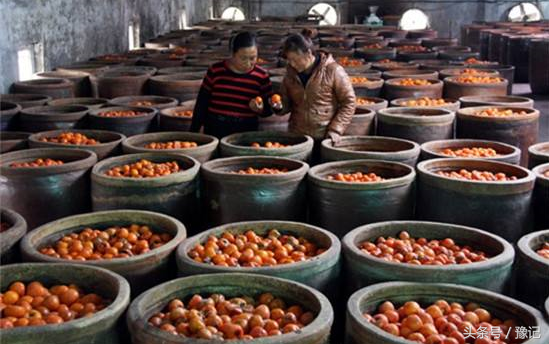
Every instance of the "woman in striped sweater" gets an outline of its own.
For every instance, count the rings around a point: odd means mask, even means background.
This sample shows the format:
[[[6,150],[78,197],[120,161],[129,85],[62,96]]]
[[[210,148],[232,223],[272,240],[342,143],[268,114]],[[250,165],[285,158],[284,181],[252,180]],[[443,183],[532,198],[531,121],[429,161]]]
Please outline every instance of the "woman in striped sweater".
[[[230,46],[232,54],[231,58],[214,64],[209,68],[201,86],[194,110],[191,131],[198,132],[203,127],[205,133],[220,138],[233,133],[258,130],[258,117],[265,117],[272,114],[268,101],[272,93],[272,86],[268,72],[256,64],[258,52],[254,33],[242,32],[233,37],[230,42]],[[262,101],[258,101],[257,97],[261,97]]]

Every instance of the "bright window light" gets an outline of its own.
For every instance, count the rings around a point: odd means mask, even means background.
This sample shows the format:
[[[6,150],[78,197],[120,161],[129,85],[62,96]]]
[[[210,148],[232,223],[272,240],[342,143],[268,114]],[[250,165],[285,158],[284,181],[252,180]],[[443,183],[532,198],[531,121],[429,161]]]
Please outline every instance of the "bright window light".
[[[140,47],[140,31],[139,24],[135,22],[130,22],[129,26],[128,27],[128,45],[130,50],[137,49]]]
[[[524,2],[511,8],[508,15],[508,19],[513,22],[537,21],[541,20],[542,18],[541,12],[537,6],[531,3]]]
[[[245,20],[245,16],[242,10],[236,7],[229,7],[223,11],[221,18],[225,20],[237,21],[241,21]]]
[[[186,11],[187,10],[183,9],[180,11],[179,18],[179,29],[181,30],[186,29],[188,28],[187,24],[187,20]]]
[[[32,48],[25,48],[18,51],[17,55],[18,59],[18,72],[19,80],[26,80],[31,79],[35,71],[35,68]]]
[[[134,40],[134,32],[133,34],[134,28],[133,23],[130,23],[128,27],[128,33],[129,45],[128,45],[130,50],[135,48]]]
[[[319,25],[336,25],[338,21],[338,15],[336,9],[332,6],[326,3],[318,3],[311,8],[308,13],[310,15],[321,16],[323,19],[319,21]]]
[[[399,25],[401,29],[406,30],[418,30],[427,29],[429,26],[429,20],[426,14],[422,11],[418,9],[410,9],[403,14]]]

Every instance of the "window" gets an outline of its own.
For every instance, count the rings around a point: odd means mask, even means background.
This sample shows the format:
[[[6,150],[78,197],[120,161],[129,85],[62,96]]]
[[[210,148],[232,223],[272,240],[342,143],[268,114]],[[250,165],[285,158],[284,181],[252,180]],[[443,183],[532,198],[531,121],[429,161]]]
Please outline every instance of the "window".
[[[25,48],[18,51],[17,56],[18,54],[18,66],[19,80],[27,80],[31,78],[34,73],[35,68],[34,67],[34,60],[31,48]]]
[[[234,21],[241,21],[245,20],[245,16],[243,11],[240,9],[236,7],[229,7],[223,11],[221,18],[222,19]]]
[[[128,45],[130,50],[136,49],[140,47],[140,32],[139,23],[137,22],[131,21],[128,27]]]
[[[338,21],[338,15],[336,9],[332,6],[326,3],[318,3],[311,8],[307,14],[312,15],[319,16],[324,19],[320,19],[319,25],[336,25]]]
[[[44,72],[44,58],[43,47],[42,43],[34,43],[25,47],[17,51],[18,71],[18,80],[27,80],[32,78],[34,73]]]
[[[537,6],[531,3],[523,2],[513,7],[509,10],[508,19],[513,22],[538,21],[542,19],[542,15],[541,12]]]
[[[178,25],[180,30],[183,30],[188,28],[187,23],[186,9],[181,9],[183,10],[179,11],[179,21]]]
[[[214,10],[213,6],[209,6],[209,19],[214,19]]]
[[[404,30],[418,30],[427,29],[429,26],[429,20],[426,14],[422,11],[418,9],[410,9],[405,12],[402,16],[399,25],[400,28]]]

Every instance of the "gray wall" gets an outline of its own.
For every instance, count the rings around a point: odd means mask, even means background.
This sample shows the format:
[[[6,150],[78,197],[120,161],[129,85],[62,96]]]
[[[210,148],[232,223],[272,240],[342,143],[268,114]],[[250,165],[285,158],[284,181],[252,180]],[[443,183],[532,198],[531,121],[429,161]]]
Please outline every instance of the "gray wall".
[[[212,0],[42,0],[0,0],[0,93],[7,92],[12,82],[18,79],[17,51],[27,45],[42,41],[44,50],[44,70],[50,70],[56,66],[68,64],[75,61],[86,60],[93,56],[108,53],[128,50],[128,23],[139,18],[141,42],[178,27],[180,11],[185,8],[189,24],[208,20],[208,8]]]
[[[418,8],[424,11],[429,15],[432,27],[439,31],[440,36],[451,36],[455,37],[459,35],[461,25],[475,21],[485,21],[504,20],[508,10],[521,1],[507,0],[427,0],[421,1],[399,0],[340,0],[334,1],[308,0],[214,0],[214,13],[219,17],[223,10],[230,6],[237,6],[244,10],[248,18],[252,18],[264,16],[293,16],[306,13],[313,5],[319,2],[331,3],[341,14],[341,23],[354,22],[355,16],[361,17],[368,14],[368,5],[379,5],[378,15],[400,15],[409,8]],[[549,0],[533,1],[541,8],[545,18],[549,18]]]
[[[519,2],[515,1],[501,1],[501,0],[494,3],[485,3],[486,9],[485,21],[492,21],[506,19],[509,9]],[[541,0],[539,1],[528,1],[536,4],[540,8],[545,19],[549,19],[549,0]]]
[[[328,3],[335,7],[341,15],[339,19],[343,22],[347,22],[347,6],[348,0],[263,0],[213,0],[214,10],[214,14],[216,17],[220,17],[222,13],[227,7],[234,6],[238,7],[244,10],[247,19],[258,17],[271,16],[292,17],[298,15],[306,14],[313,5],[320,2]]]
[[[387,15],[400,15],[410,8],[417,8],[422,10],[429,16],[431,27],[439,32],[439,36],[444,37],[455,37],[459,34],[461,25],[476,20],[484,20],[485,9],[482,1],[470,0],[441,0],[433,2],[431,1],[420,1],[408,2],[397,0],[385,0],[378,11],[378,15],[382,16]],[[369,14],[368,7],[368,1],[349,0],[349,12],[356,14]],[[348,18],[352,20],[355,18]]]
[[[381,15],[400,15],[407,10],[413,8],[419,8],[429,16],[431,27],[439,32],[439,36],[444,37],[458,37],[460,32],[461,25],[471,23],[474,21],[489,21],[506,20],[509,9],[520,2],[512,0],[438,0],[416,1],[396,0],[374,1],[348,0],[349,7],[348,12],[354,14],[365,14],[369,13],[368,6],[372,4],[381,4],[378,13]],[[549,18],[549,0],[541,1],[530,1],[536,3],[543,13],[545,18]],[[354,16],[350,16],[349,21],[352,21]]]
[[[125,51],[128,47],[127,27],[130,21],[139,18],[141,42],[178,27],[180,11],[185,8],[187,16],[187,23],[192,24],[207,20],[209,16],[209,7],[213,6],[215,16],[219,16],[227,6],[238,6],[244,10],[248,18],[271,16],[293,16],[306,13],[310,7],[321,0],[0,0],[0,93],[7,92],[12,82],[18,79],[17,51],[23,47],[36,42],[42,42],[44,50],[44,66],[46,70],[76,61],[86,60],[93,56],[113,52]],[[474,21],[503,19],[508,9],[519,1],[499,0],[428,0],[420,1],[398,0],[326,0],[339,10],[342,23],[353,22],[355,16],[368,14],[368,5],[381,5],[379,15],[399,15],[409,8],[416,7],[422,9],[430,16],[432,27],[440,32],[441,36],[458,36],[460,24]],[[546,18],[549,18],[549,0],[537,1]]]

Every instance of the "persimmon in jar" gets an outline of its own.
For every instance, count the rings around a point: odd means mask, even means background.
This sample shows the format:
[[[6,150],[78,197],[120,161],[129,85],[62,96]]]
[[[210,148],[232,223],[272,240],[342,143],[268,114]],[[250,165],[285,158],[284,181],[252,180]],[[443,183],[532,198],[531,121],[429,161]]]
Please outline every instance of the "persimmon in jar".
[[[375,102],[371,100],[365,98],[357,97],[356,100],[356,104],[359,105],[371,105],[375,104]]]
[[[103,117],[114,118],[135,117],[146,115],[146,113],[132,110],[113,110],[111,111],[100,112],[97,116]]]
[[[147,107],[154,106],[155,104],[154,102],[150,101],[134,101],[130,103],[130,105],[135,106],[142,106]]]
[[[489,84],[500,83],[504,81],[504,79],[497,77],[478,76],[472,75],[461,75],[463,76],[459,76],[454,79],[456,82],[470,84]]]
[[[81,318],[90,317],[107,307],[112,302],[95,293],[88,293],[76,285],[72,284],[67,285],[59,284],[47,288],[39,281],[29,281],[31,282],[16,281],[10,284],[8,288],[0,293],[0,307],[2,314],[0,318],[0,330],[18,327],[53,325],[60,324]]]
[[[494,62],[488,61],[479,60],[475,58],[470,58],[466,60],[465,59],[465,64],[491,64]]]
[[[341,66],[348,67],[355,67],[362,66],[363,64],[363,62],[361,60],[357,59],[352,59],[348,57],[341,57],[337,59],[337,61]]]
[[[449,103],[445,100],[441,98],[422,97],[417,99],[412,99],[401,102],[401,105],[404,106],[408,107],[425,106],[429,107],[432,106],[437,106],[448,105]]]
[[[427,48],[422,46],[416,45],[405,45],[403,46],[396,47],[399,52],[422,52],[427,51]]]
[[[488,310],[475,303],[468,303],[464,304],[441,299],[422,307],[419,302],[412,300],[407,301],[399,307],[389,300],[380,303],[375,312],[371,314],[367,312],[363,314],[365,320],[384,331],[398,337],[404,338],[410,341],[429,344],[462,344],[466,343],[475,344],[518,344],[527,340],[517,339],[517,333],[518,321],[514,319],[503,319],[497,318]],[[500,328],[498,332],[491,330],[496,327]],[[483,332],[482,338],[479,338],[482,330]]]
[[[361,77],[355,76],[350,78],[353,85],[354,84],[358,84],[367,83],[371,81],[367,78],[365,77]]]
[[[423,79],[404,78],[397,81],[396,84],[400,86],[427,86],[432,84],[429,80]]]
[[[517,176],[508,176],[502,172],[498,172],[496,173],[488,171],[482,171],[474,170],[470,171],[466,169],[459,169],[461,170],[447,171],[439,171],[435,173],[439,175],[448,178],[455,179],[459,179],[473,181],[485,181],[489,182],[508,181],[512,181],[517,180]]]
[[[395,263],[404,263],[416,265],[442,265],[465,264],[476,262],[484,261],[488,259],[486,253],[468,246],[461,246],[455,243],[453,239],[449,238],[429,240],[423,237],[418,238],[414,238],[406,231],[402,231],[395,237],[379,237],[373,241],[364,241],[358,244],[358,247],[363,253]]]
[[[441,154],[452,157],[464,157],[483,158],[487,158],[499,156],[496,150],[492,148],[474,147],[464,147],[462,148],[446,148],[440,151]]]
[[[206,340],[251,340],[262,337],[278,336],[283,334],[296,332],[309,324],[315,319],[315,314],[294,303],[287,305],[286,301],[269,293],[265,293],[254,297],[247,295],[239,297],[231,297],[220,294],[212,294],[207,297],[198,294],[194,294],[186,300],[178,299],[172,299],[161,311],[154,314],[148,319],[148,324],[173,335]]]
[[[33,161],[27,162],[15,162],[8,165],[12,168],[27,168],[46,167],[63,165],[65,163],[61,160],[57,160],[48,158],[38,158]]]
[[[254,148],[275,148],[273,149],[281,148],[285,148],[290,146],[291,145],[286,145],[279,142],[274,142],[268,141],[262,144],[258,142],[252,142],[250,146]]]
[[[288,172],[288,169],[284,168],[281,169],[277,168],[266,168],[268,167],[258,168],[249,167],[247,168],[238,170],[233,172],[233,173],[237,174],[254,175],[270,175],[283,174]]]
[[[488,117],[503,117],[520,116],[524,116],[528,114],[525,110],[507,109],[493,108],[490,108],[486,109],[480,110],[474,113],[475,116]]]
[[[384,48],[383,45],[382,45],[378,43],[373,43],[375,44],[371,44],[364,46],[364,49],[382,49]]]
[[[147,143],[143,148],[150,149],[160,150],[181,149],[195,148],[199,146],[196,142],[192,141],[169,141],[165,142],[153,142]]]
[[[120,258],[128,258],[146,253],[163,245],[171,240],[173,236],[167,233],[162,233],[152,229],[149,225],[132,224],[125,226],[113,226],[103,229],[99,229],[88,227],[79,232],[70,233],[64,236],[50,245],[47,245],[39,249],[39,253],[57,258],[80,261],[113,259]]]
[[[116,166],[108,170],[105,174],[110,177],[118,177],[141,178],[152,178],[166,176],[180,171],[179,165],[176,161],[170,162],[156,163],[142,158],[140,161],[133,163],[120,166]]]
[[[191,110],[185,110],[181,111],[177,111],[173,113],[173,116],[178,117],[184,117],[191,118],[193,115],[193,111]]]
[[[57,143],[61,144],[80,145],[95,145],[100,144],[100,142],[81,133],[73,132],[65,132],[53,137],[44,137],[40,138],[41,143],[42,142]]]
[[[491,73],[488,73],[488,72],[476,69],[471,68],[467,68],[459,71],[459,74],[464,75],[486,75]]]
[[[545,242],[540,249],[537,250],[536,253],[541,256],[547,259],[549,259],[549,242]],[[549,172],[548,173],[549,175]]]
[[[232,267],[237,266],[248,267],[273,266],[293,263],[307,260],[323,253],[325,249],[320,247],[303,237],[299,237],[289,234],[283,234],[276,229],[271,229],[264,235],[260,235],[250,229],[240,234],[228,232],[224,232],[219,235],[213,236],[209,236],[205,243],[201,243],[197,244],[188,252],[188,256],[196,262],[214,265]]]
[[[378,182],[386,180],[386,179],[373,173],[354,172],[350,173],[338,173],[329,175],[325,178],[328,180],[346,182],[354,182],[365,183]]]

